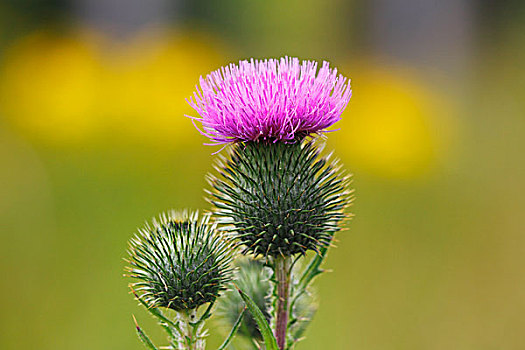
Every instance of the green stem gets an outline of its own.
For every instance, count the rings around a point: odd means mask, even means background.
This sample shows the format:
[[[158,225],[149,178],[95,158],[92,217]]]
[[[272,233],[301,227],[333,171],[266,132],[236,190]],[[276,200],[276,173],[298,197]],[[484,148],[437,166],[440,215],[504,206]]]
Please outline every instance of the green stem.
[[[276,320],[274,332],[278,347],[282,350],[285,349],[288,325],[289,309],[290,286],[291,274],[290,268],[291,266],[291,259],[288,257],[277,257],[274,262],[274,274],[277,285],[276,287],[277,291],[277,296],[275,312],[276,312],[275,319]]]
[[[202,332],[203,326],[203,322],[196,322],[196,316],[197,318],[196,310],[186,310],[178,313],[179,320],[180,324],[181,334],[178,344],[179,348],[185,350],[204,350],[205,348],[204,332]]]

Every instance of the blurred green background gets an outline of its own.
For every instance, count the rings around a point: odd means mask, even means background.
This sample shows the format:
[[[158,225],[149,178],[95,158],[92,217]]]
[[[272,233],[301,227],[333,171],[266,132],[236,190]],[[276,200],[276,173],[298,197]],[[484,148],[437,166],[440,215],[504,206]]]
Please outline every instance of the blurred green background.
[[[353,210],[356,216],[328,257],[327,267],[334,271],[319,278],[320,309],[299,349],[476,349],[525,349],[525,161],[525,5],[522,1],[426,0],[178,1],[158,0],[3,0],[0,4],[0,262],[0,349],[141,349],[133,328],[132,313],[159,344],[164,336],[128,293],[127,280],[122,275],[128,239],[142,223],[164,209],[185,207],[207,209],[202,192],[217,148],[207,146],[184,114],[196,115],[185,103],[201,75],[238,59],[287,56],[330,61],[352,80],[353,98],[335,132],[328,135],[328,150],[333,148],[353,175],[357,198]],[[210,348],[221,342],[221,335],[210,336]]]

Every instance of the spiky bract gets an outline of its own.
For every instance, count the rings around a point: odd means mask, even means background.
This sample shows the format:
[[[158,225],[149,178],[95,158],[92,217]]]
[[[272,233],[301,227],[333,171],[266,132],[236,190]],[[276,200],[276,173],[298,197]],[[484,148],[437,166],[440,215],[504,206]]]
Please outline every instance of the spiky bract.
[[[210,175],[210,183],[213,187],[210,200],[216,207],[215,211],[220,223],[226,224],[225,230],[233,231],[233,236],[245,247],[244,251],[263,256],[287,256],[305,253],[309,250],[317,251],[322,246],[328,245],[331,241],[334,233],[340,229],[339,222],[346,217],[343,209],[349,204],[348,177],[342,177],[336,161],[329,163],[329,157],[322,157],[314,140],[288,144],[284,143],[265,143],[251,142],[232,145],[230,157],[219,162],[217,169],[221,175],[217,178]]]
[[[271,140],[289,142],[300,136],[325,132],[332,125],[341,119],[341,115],[348,103],[352,94],[349,82],[325,61],[319,69],[316,61],[301,61],[296,58],[283,57],[279,59],[240,61],[238,65],[232,64],[215,71],[200,80],[200,87],[188,102],[202,118],[195,118],[202,123],[202,133],[216,143]]]
[[[205,303],[214,301],[225,288],[225,284],[231,280],[231,273],[232,247],[229,241],[218,235],[215,224],[210,224],[208,215],[198,220],[198,213],[180,213],[170,212],[161,215],[150,224],[142,228],[130,242],[128,275],[138,280],[131,286],[149,306],[170,308],[177,311],[194,309]]]

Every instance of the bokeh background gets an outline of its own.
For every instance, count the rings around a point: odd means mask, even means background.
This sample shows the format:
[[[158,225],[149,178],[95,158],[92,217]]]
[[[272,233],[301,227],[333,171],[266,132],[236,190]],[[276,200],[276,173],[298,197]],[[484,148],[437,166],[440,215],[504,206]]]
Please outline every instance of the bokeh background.
[[[206,145],[185,114],[195,113],[185,104],[200,76],[227,63],[253,57],[297,56],[306,59],[329,60],[353,81],[353,98],[337,127],[342,130],[329,134],[327,142],[353,174],[357,197],[348,231],[339,235],[338,247],[330,253],[326,266],[334,271],[317,280],[321,307],[300,349],[459,349],[525,349],[525,65],[525,5],[524,1],[466,0],[291,0],[287,1],[197,0],[1,0],[0,5],[0,299],[0,349],[140,349],[132,323],[132,313],[159,344],[164,336],[128,293],[127,280],[122,275],[127,244],[136,227],[162,210],[185,207],[207,209],[203,196],[206,172],[211,171],[214,148]],[[210,349],[221,341],[221,335],[212,335]]]

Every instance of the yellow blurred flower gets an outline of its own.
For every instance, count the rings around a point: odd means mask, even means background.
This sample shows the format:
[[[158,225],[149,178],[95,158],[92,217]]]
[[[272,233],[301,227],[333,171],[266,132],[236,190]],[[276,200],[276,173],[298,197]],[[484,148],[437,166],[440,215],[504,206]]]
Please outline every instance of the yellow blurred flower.
[[[36,137],[42,137],[60,142],[81,140],[93,133],[96,126],[94,107],[100,82],[99,78],[100,68],[89,40],[75,36],[67,37],[41,32],[37,32],[18,41],[7,49],[0,82],[0,107],[2,114],[18,128]]]
[[[222,62],[219,53],[208,44],[211,40],[203,36],[185,35],[165,35],[157,36],[146,33],[135,40],[106,62],[106,96],[102,109],[107,111],[110,127],[130,137],[141,139],[147,142],[177,143],[199,139],[199,135],[193,126],[190,119],[183,115],[193,112],[185,100],[191,96],[200,76],[205,74]]]
[[[452,127],[450,116],[450,106],[442,98],[438,106],[435,96],[403,70],[372,68],[374,67],[362,67],[351,71],[353,96],[348,108],[343,116],[343,124],[338,136],[338,151],[356,167],[383,177],[398,178],[408,178],[418,176],[433,168],[450,141],[450,131]]]
[[[97,136],[104,136],[108,141],[150,143],[175,146],[190,140],[199,140],[199,134],[193,127],[190,119],[183,116],[193,111],[184,100],[192,94],[199,77],[222,64],[221,55],[211,45],[212,40],[204,35],[189,33],[156,35],[152,32],[145,33],[119,45],[85,33],[71,33],[67,36],[60,36],[50,33],[38,32],[21,39],[8,48],[0,79],[0,111],[17,129],[34,137],[58,143],[84,142]]]

